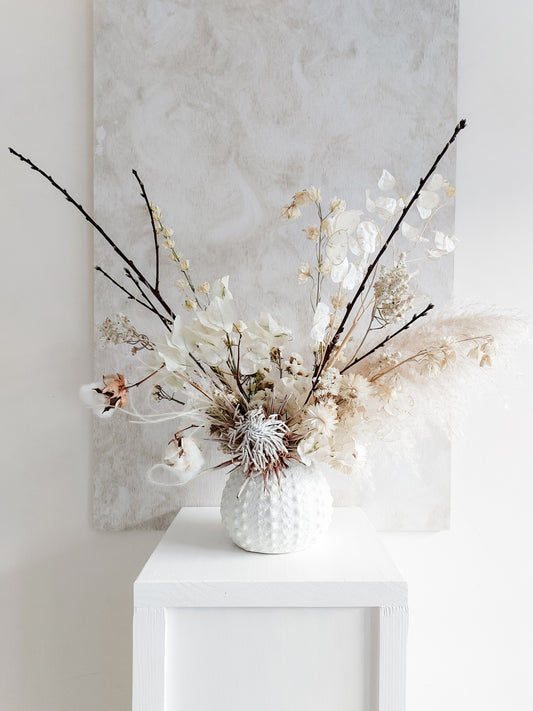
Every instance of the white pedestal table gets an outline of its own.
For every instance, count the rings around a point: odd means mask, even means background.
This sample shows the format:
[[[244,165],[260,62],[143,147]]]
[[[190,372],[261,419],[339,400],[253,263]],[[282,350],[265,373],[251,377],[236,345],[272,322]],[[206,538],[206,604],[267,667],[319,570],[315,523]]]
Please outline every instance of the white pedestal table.
[[[335,508],[330,532],[316,545],[303,552],[276,556],[248,553],[236,547],[225,535],[217,508],[182,508],[134,583],[133,711],[329,711],[405,711],[405,663],[407,624],[407,586],[362,510],[355,508]]]

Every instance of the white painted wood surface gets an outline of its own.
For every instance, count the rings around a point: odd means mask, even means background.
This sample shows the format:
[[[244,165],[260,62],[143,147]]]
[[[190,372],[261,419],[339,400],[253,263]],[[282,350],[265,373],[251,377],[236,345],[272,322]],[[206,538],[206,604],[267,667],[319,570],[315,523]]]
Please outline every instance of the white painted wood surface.
[[[331,530],[321,542],[305,552],[276,556],[247,553],[234,546],[221,527],[218,508],[183,508],[135,581],[133,711],[174,711],[190,707],[190,694],[178,675],[194,673],[194,648],[201,660],[201,638],[209,637],[214,624],[222,630],[227,657],[235,659],[235,680],[221,673],[218,683],[230,688],[240,678],[241,665],[248,659],[247,650],[242,649],[242,635],[253,628],[257,650],[261,648],[261,639],[275,649],[277,629],[286,629],[283,646],[284,670],[283,697],[290,711],[313,710],[311,703],[320,704],[319,693],[310,694],[307,686],[300,700],[287,672],[287,649],[294,656],[309,652],[309,643],[301,632],[301,613],[308,615],[306,624],[316,627],[319,659],[314,655],[313,683],[318,683],[320,669],[338,709],[358,711],[403,711],[405,707],[405,662],[407,619],[407,585],[361,509],[335,508]],[[353,632],[353,679],[347,679],[344,688],[335,683],[330,665],[340,664],[348,643],[346,635],[334,645],[328,629],[345,614]],[[220,656],[204,655],[207,666],[201,669],[207,683],[211,682]],[[276,655],[265,655],[265,674],[276,675]],[[241,711],[241,706],[220,702],[218,711]],[[207,711],[209,694],[204,694],[196,711]],[[284,709],[274,695],[271,702]],[[224,689],[220,686],[219,697],[224,699]],[[380,617],[370,617],[374,608]],[[189,643],[191,655],[185,653]],[[188,673],[185,662],[191,665]]]

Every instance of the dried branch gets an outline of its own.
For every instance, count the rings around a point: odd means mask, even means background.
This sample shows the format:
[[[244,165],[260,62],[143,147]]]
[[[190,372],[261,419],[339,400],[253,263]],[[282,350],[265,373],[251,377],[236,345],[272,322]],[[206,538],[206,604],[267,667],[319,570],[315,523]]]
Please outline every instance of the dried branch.
[[[343,373],[361,361],[369,356],[380,348],[386,345],[390,341],[398,335],[409,328],[414,323],[421,318],[425,316],[428,312],[434,308],[434,305],[430,303],[423,311],[418,314],[414,314],[412,318],[396,331],[385,338],[378,344],[369,351],[360,357],[355,359],[339,372]]]
[[[157,232],[151,207],[144,185],[135,169],[133,169],[132,172],[138,183],[141,191],[141,195],[145,202],[147,208],[151,223],[154,241],[155,257],[155,288],[157,292],[159,289],[159,245],[157,237]]]
[[[51,176],[47,174],[28,158],[27,158],[10,147],[9,151],[23,162],[27,163],[31,168],[42,176],[56,189],[63,194],[67,201],[74,205],[76,208],[113,249],[118,255],[130,268],[137,276],[140,282],[145,285],[167,313],[173,321],[175,318],[175,314],[160,294],[159,289],[151,285],[144,275],[119,247],[113,240],[84,208],[80,203],[76,202],[66,189],[60,186]]]

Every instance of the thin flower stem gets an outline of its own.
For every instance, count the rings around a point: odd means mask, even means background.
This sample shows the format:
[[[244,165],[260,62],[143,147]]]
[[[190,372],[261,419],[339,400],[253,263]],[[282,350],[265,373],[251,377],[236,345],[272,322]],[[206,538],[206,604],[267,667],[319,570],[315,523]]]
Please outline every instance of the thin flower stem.
[[[232,347],[230,335],[226,332],[226,339],[227,337],[226,345],[228,349],[229,356],[227,362],[231,372],[231,374],[235,379],[237,387],[239,391],[245,402],[248,402],[248,397],[242,385],[240,378],[239,368],[240,362],[240,340],[239,338],[238,357],[238,361],[236,362]]]
[[[434,304],[429,303],[423,311],[418,314],[414,314],[412,318],[394,333],[387,336],[378,344],[368,352],[358,358],[357,357],[350,363],[341,370],[341,374],[345,372],[350,368],[357,364],[380,348],[386,345],[390,341],[402,332],[408,329],[413,323],[427,315],[428,312],[434,308]]]
[[[320,270],[322,262],[322,246],[323,240],[322,229],[323,219],[322,212],[321,203],[317,201],[316,204],[319,220],[319,235],[317,247],[317,276],[316,291],[315,310],[318,305],[320,301],[321,293],[321,285],[323,276]]]
[[[155,224],[153,215],[149,200],[143,183],[135,169],[133,169],[132,172],[138,183],[141,191],[141,195],[145,202],[147,208],[151,223],[154,241],[155,259],[155,289],[159,290],[159,246]]]
[[[28,158],[27,158],[10,147],[9,151],[23,162],[27,163],[31,168],[42,176],[56,189],[63,194],[67,201],[74,205],[74,206],[97,231],[119,256],[130,268],[135,273],[139,279],[151,292],[156,299],[167,313],[171,319],[175,319],[175,314],[163,298],[158,289],[151,285],[144,275],[137,267],[131,259],[129,259],[113,240],[84,208],[80,203],[76,202],[69,192],[55,181],[52,176],[47,174]]]
[[[386,250],[400,227],[405,217],[418,198],[425,185],[450,147],[455,141],[458,135],[466,126],[466,122],[463,118],[457,125],[452,135],[436,158],[434,162],[424,177],[420,179],[419,184],[412,197],[402,211],[391,231],[378,253],[367,269],[364,277],[353,298],[348,304],[343,318],[327,348],[321,363],[315,370],[310,395],[316,389],[320,375],[327,364],[330,356],[337,343],[341,333],[343,332],[347,321],[359,297],[364,293],[367,283]]]
[[[166,366],[163,363],[161,366],[147,376],[140,380],[135,383],[126,386],[126,389],[130,389],[134,387],[138,387],[139,386],[151,378]]]
[[[375,304],[374,304],[368,325],[367,329],[356,350],[354,355],[354,359],[357,358],[358,354],[360,351],[369,334],[372,329],[372,324],[375,318],[375,314],[376,310]]]
[[[180,270],[185,277],[188,285],[195,300],[198,307],[205,310],[205,307],[201,305],[197,295],[196,290],[189,273],[188,269],[185,270],[181,268],[182,260],[179,255],[174,248],[170,248],[174,259],[177,263],[180,268]]]
[[[371,284],[369,284],[366,294],[362,297],[361,302],[356,315],[349,330],[340,345],[332,355],[331,366],[334,364],[345,346],[348,342],[352,334],[355,330],[361,319],[371,305],[373,309],[369,325],[366,332],[353,357],[355,358],[360,350],[371,328],[375,313],[375,307],[374,298],[367,306],[366,300],[372,288],[375,278],[376,272],[374,271]]]

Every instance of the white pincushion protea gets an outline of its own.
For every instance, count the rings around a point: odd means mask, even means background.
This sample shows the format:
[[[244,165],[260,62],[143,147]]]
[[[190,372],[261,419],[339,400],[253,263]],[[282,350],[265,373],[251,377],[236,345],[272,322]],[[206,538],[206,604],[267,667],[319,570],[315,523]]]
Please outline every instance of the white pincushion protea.
[[[289,452],[285,440],[290,431],[286,423],[276,414],[266,415],[263,409],[248,410],[245,415],[241,415],[233,428],[229,429],[228,433],[227,448],[232,453],[234,461],[238,462],[247,476],[255,472],[261,472],[266,476],[272,473],[278,473],[281,468],[280,463],[284,461]]]

